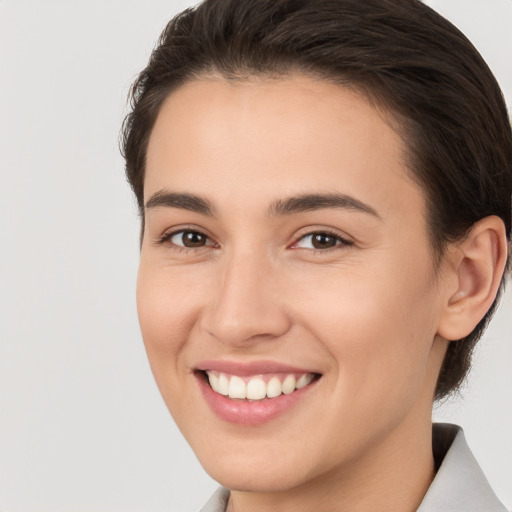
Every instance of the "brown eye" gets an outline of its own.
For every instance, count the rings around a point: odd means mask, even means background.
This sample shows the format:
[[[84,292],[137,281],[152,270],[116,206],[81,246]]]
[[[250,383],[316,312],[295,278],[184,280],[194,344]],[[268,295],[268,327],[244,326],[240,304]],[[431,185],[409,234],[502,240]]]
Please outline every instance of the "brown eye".
[[[311,239],[312,246],[316,249],[326,249],[331,248],[337,245],[338,241],[335,237],[325,233],[318,233],[312,235],[312,241]]]
[[[207,236],[197,231],[186,230],[182,230],[173,234],[169,240],[175,245],[188,248],[197,248],[202,247],[208,245],[212,245],[211,242]]]
[[[296,244],[296,248],[320,250],[328,250],[337,247],[349,246],[353,244],[349,241],[344,239],[337,235],[326,232],[315,232],[303,236]]]

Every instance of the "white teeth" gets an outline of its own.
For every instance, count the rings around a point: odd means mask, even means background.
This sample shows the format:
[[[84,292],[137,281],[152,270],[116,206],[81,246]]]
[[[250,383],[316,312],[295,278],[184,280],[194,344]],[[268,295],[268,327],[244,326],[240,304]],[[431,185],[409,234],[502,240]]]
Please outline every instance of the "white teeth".
[[[282,392],[285,394],[289,394],[291,393],[295,390],[296,386],[296,380],[294,375],[288,375],[285,379],[282,384]]]
[[[274,398],[284,394],[290,394],[297,390],[306,386],[311,383],[314,377],[313,373],[306,373],[301,375],[297,380],[294,374],[287,375],[283,381],[276,375],[272,376],[266,384],[262,376],[256,376],[245,380],[238,376],[210,371],[206,371],[211,389],[220,394],[235,399],[261,400],[267,398]]]
[[[220,389],[219,384],[219,376],[213,373],[214,372],[209,372],[208,375],[208,379],[211,387],[218,392],[220,392],[219,389]]]
[[[297,380],[296,385],[296,389],[300,389],[306,386],[311,382],[313,378],[313,374],[304,374]]]
[[[247,399],[254,400],[259,400],[265,398],[266,394],[266,386],[263,380],[259,378],[252,378],[247,385]]]
[[[273,398],[278,396],[281,394],[282,390],[281,383],[278,377],[274,376],[268,381],[266,394],[269,398]]]
[[[241,378],[236,376],[232,376],[229,383],[229,398],[243,399],[247,398],[246,390],[247,391],[245,383]]]
[[[226,396],[229,394],[229,380],[227,376],[226,375],[221,373],[219,377],[218,384],[218,389],[213,388],[214,390],[223,395]]]

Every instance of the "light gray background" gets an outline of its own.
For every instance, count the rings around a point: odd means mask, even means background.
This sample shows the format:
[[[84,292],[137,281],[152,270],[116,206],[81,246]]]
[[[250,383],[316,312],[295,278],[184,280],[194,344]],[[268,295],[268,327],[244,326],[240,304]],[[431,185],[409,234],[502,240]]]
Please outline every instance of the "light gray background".
[[[53,1],[0,0],[0,297],[0,508],[3,512],[154,511],[196,511],[216,486],[204,473],[173,424],[158,393],[147,364],[136,319],[134,289],[138,254],[138,225],[134,203],[123,177],[123,164],[117,149],[118,128],[126,111],[125,100],[129,84],[144,64],[165,22],[190,2],[150,0]],[[512,294],[510,288],[499,312],[480,347],[475,368],[463,399],[437,409],[435,418],[461,423],[476,455],[501,499],[512,508]],[[474,41],[499,79],[510,104],[512,97],[512,0],[430,0],[431,4],[455,23]]]

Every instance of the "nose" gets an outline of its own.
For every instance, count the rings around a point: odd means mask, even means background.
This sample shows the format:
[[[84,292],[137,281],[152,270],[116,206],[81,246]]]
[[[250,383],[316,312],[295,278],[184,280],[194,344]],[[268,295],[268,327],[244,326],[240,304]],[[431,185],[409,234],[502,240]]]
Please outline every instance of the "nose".
[[[204,311],[203,326],[208,333],[226,345],[239,348],[251,346],[256,342],[274,340],[287,332],[290,327],[290,319],[284,303],[284,296],[278,269],[266,258],[252,254],[235,255],[223,262],[216,280],[216,290],[209,295],[212,299]]]

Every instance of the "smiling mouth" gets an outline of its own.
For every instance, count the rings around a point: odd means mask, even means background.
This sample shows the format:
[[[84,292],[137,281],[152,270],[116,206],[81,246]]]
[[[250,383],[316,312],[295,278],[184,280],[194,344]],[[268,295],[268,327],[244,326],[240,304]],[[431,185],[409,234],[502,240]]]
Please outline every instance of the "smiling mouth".
[[[249,402],[276,398],[282,395],[289,395],[300,389],[304,388],[320,377],[320,374],[310,373],[280,373],[256,375],[243,377],[222,372],[210,370],[205,370],[201,372],[213,391],[218,394],[236,400],[245,400]]]

